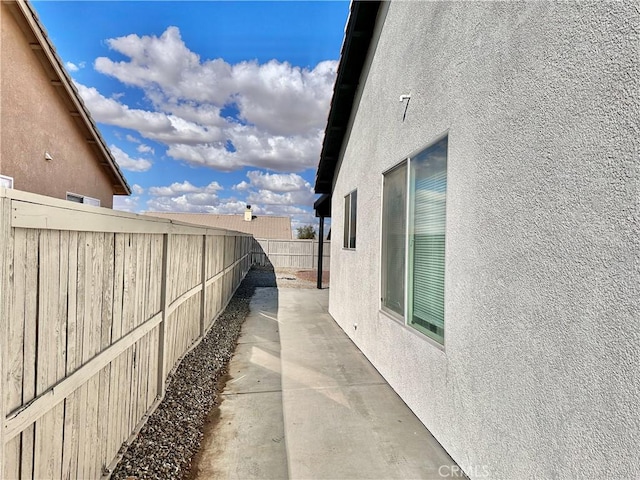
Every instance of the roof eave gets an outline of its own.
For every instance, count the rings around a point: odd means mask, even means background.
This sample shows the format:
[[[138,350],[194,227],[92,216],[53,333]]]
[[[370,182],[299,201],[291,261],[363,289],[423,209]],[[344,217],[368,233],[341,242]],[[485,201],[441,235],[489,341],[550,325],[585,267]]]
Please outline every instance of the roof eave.
[[[381,1],[352,1],[341,52],[327,124],[318,168],[316,176],[315,193],[327,194],[332,192],[334,177],[351,115],[363,68],[370,45]]]

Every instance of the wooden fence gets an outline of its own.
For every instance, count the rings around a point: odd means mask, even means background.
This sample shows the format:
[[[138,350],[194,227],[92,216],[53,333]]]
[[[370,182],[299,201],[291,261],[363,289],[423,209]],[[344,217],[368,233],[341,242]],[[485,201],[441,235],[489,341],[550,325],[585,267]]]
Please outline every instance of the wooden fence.
[[[266,265],[270,264],[275,268],[294,268],[303,270],[313,270],[317,269],[318,257],[318,240],[285,240],[263,239],[256,239],[253,241],[252,258],[252,262],[261,265]],[[330,270],[330,242],[325,241],[323,248],[323,270]]]
[[[0,435],[0,477],[5,478],[100,478],[113,468],[121,447],[142,424],[164,396],[166,379],[185,354],[196,345],[225,306],[250,267],[252,238],[244,234],[185,225],[167,220],[112,211],[0,188],[0,410],[3,414]]]

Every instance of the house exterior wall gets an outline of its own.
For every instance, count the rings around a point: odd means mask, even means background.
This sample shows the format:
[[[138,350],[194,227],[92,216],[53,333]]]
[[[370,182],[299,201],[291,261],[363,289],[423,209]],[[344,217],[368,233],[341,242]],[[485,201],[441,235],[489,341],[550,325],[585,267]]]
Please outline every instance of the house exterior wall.
[[[640,471],[637,455],[640,430],[640,342],[638,316],[640,309],[640,162],[637,149],[640,81],[638,54],[639,13],[630,3],[606,2],[585,4],[392,2],[381,7],[377,32],[365,71],[334,186],[332,212],[335,238],[342,238],[345,194],[358,189],[357,249],[345,251],[340,240],[332,242],[330,313],[455,460],[473,478],[638,478]],[[380,311],[382,173],[445,133],[449,134],[445,280],[445,348],[439,346]],[[405,104],[398,101],[404,93],[412,96],[403,122]]]
[[[102,207],[112,207],[113,190],[109,176],[99,164],[97,154],[77,127],[62,99],[52,84],[9,9],[3,1],[0,18],[2,30],[0,51],[3,67],[0,71],[1,82],[0,89],[2,120],[2,140],[0,148],[0,174],[14,177],[14,188],[58,198],[66,198],[66,193],[70,192],[100,199]],[[49,153],[54,160],[44,160],[45,152]]]

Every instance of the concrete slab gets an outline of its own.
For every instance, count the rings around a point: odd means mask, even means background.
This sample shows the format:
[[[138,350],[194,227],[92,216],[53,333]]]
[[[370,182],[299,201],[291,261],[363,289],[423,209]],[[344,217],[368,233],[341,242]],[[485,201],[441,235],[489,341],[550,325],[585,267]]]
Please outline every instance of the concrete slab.
[[[288,470],[283,420],[278,323],[275,319],[277,306],[277,290],[273,288],[257,289],[250,303],[251,312],[245,321],[236,351],[229,365],[229,376],[223,394],[217,418],[205,433],[200,452],[192,471],[193,478],[205,480],[214,479],[235,479],[242,480],[256,478],[288,479]]]
[[[235,394],[265,392],[282,391],[281,372],[280,343],[266,341],[259,343],[249,343],[239,344],[236,349],[233,360],[229,366],[229,372],[230,378],[227,382],[224,394]]]
[[[194,478],[205,480],[216,479],[235,479],[240,480],[266,478],[279,479],[288,479],[287,453],[284,438],[284,425],[282,411],[282,392],[267,392],[263,393],[226,395],[220,407],[217,423],[205,433],[195,471]]]
[[[262,288],[257,290],[251,302],[251,313],[245,322],[238,347],[230,365],[230,378],[226,385],[218,423],[205,437],[195,478],[292,479],[366,479],[445,478],[454,462],[327,313],[328,290]]]
[[[341,385],[376,384],[386,383],[383,378],[346,336],[340,337],[325,337],[320,334],[306,337],[293,337],[285,333],[280,343],[283,347],[282,360],[283,375],[282,380],[283,389],[289,389],[327,387]]]
[[[290,478],[299,479],[419,479],[441,478],[439,474],[440,465],[452,465],[451,459],[395,393],[385,384],[291,390],[283,392],[285,427]]]

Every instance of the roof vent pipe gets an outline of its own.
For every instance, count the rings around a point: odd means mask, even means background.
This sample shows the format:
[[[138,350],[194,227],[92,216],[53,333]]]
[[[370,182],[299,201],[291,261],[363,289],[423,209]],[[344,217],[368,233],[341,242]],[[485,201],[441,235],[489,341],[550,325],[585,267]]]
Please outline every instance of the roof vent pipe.
[[[246,208],[244,214],[244,221],[246,221],[251,222],[253,217],[252,216],[252,212],[251,205],[246,205]]]

